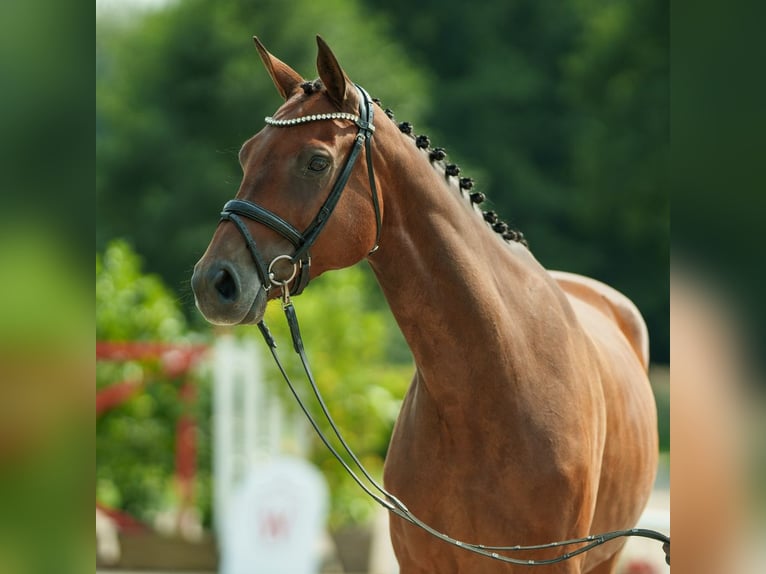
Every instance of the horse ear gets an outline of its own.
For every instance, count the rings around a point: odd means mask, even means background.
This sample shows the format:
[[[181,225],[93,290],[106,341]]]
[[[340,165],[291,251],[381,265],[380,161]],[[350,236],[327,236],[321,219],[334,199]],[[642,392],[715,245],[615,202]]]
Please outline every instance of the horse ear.
[[[352,85],[350,80],[346,75],[340,66],[336,58],[324,40],[317,34],[318,55],[317,58],[317,70],[331,100],[341,110],[347,94],[347,89]]]
[[[269,74],[282,97],[287,100],[298,85],[305,81],[295,70],[268,52],[265,47],[255,35],[253,39],[260,56]]]

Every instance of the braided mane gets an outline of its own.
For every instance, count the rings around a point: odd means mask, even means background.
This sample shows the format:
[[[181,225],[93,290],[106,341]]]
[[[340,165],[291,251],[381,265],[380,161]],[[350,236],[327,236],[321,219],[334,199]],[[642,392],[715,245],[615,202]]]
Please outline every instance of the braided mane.
[[[461,195],[480,211],[485,222],[507,242],[517,242],[528,248],[529,246],[524,234],[520,231],[511,227],[501,219],[495,211],[484,211],[478,206],[487,199],[484,193],[476,191],[472,191],[475,184],[473,179],[468,177],[459,177],[461,171],[458,165],[446,162],[447,154],[443,147],[430,148],[430,138],[425,135],[415,135],[413,125],[408,122],[397,123],[392,110],[388,108],[384,109],[379,99],[373,97],[373,102],[379,106],[390,120],[395,123],[400,131],[413,139],[418,148],[428,151],[431,164],[435,169],[439,168],[445,173],[445,178],[456,177]],[[324,87],[320,79],[304,82],[300,85],[306,96],[320,92]]]
[[[397,123],[391,110],[387,108],[383,111],[397,126],[401,132],[410,136],[414,139],[416,146],[429,152],[429,159],[434,167],[440,167],[444,172],[446,178],[459,176],[458,182],[461,195],[470,201],[481,213],[485,222],[506,241],[519,243],[528,248],[528,243],[523,233],[511,227],[501,219],[495,211],[484,211],[477,207],[487,199],[484,193],[472,190],[474,186],[474,179],[467,177],[459,177],[460,167],[453,163],[446,163],[446,150],[440,147],[430,148],[430,139],[425,135],[414,135],[412,123],[406,122]],[[373,100],[380,106],[380,100]]]

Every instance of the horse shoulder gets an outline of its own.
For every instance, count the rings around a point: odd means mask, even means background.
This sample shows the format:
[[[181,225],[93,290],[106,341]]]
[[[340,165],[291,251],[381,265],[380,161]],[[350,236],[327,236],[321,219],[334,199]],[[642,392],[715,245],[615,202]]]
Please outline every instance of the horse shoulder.
[[[561,289],[570,297],[576,298],[602,313],[614,321],[619,329],[625,336],[644,368],[648,370],[649,362],[649,346],[648,331],[641,313],[632,301],[615,289],[597,280],[573,273],[558,271],[549,271]]]

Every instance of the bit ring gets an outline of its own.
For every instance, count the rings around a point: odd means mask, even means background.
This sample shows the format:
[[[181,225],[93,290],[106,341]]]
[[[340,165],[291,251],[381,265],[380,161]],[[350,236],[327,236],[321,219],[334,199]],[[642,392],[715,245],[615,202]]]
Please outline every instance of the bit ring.
[[[279,255],[270,262],[268,269],[268,275],[269,279],[273,285],[278,286],[285,287],[296,277],[298,268],[298,263],[293,261],[291,256],[287,255]],[[286,280],[277,280],[273,271],[273,268],[276,262],[287,259],[289,261],[293,264],[293,270],[291,275]]]

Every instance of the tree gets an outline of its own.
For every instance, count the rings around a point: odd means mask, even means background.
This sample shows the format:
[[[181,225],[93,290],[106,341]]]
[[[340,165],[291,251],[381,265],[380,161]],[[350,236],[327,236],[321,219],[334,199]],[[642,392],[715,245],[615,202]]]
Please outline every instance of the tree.
[[[565,93],[577,115],[571,146],[571,177],[577,192],[573,215],[577,223],[577,234],[589,253],[597,255],[584,260],[584,272],[602,279],[629,294],[646,318],[649,327],[653,359],[663,361],[669,360],[669,253],[670,215],[668,173],[669,137],[668,17],[666,4],[652,0],[607,4],[594,0],[584,0],[578,3],[583,23],[576,46],[565,62]]]
[[[178,396],[179,381],[168,378],[154,361],[129,361],[124,363],[98,363],[97,368],[97,390],[122,380],[136,380],[144,383],[136,396],[99,417],[96,423],[97,498],[108,505],[125,510],[142,520],[151,521],[157,511],[172,505],[174,493],[172,479],[174,468],[175,424],[184,407]],[[158,276],[144,273],[140,259],[125,241],[112,241],[102,254],[96,254],[96,333],[98,340],[124,341],[131,340],[180,342],[189,336],[185,318],[172,291],[166,287]],[[210,427],[209,414],[199,411],[197,433],[202,444],[209,444]],[[203,451],[199,459],[198,479],[209,484],[210,462]],[[209,394],[209,381],[201,379],[201,395]],[[209,515],[209,495],[200,497],[208,505],[202,508],[203,514]]]

